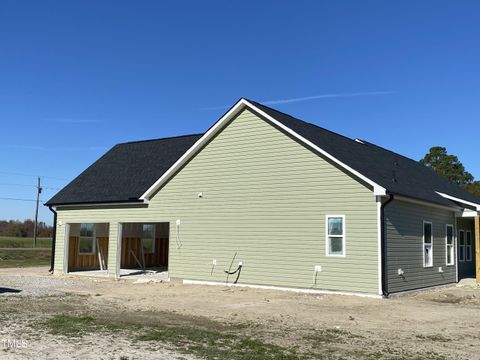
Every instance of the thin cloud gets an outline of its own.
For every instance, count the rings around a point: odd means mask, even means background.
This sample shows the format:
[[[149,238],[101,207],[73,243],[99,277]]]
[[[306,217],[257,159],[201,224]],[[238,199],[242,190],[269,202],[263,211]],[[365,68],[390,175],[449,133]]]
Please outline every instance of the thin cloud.
[[[66,124],[84,124],[97,123],[101,122],[100,120],[92,119],[83,119],[65,118],[56,118],[51,120],[54,122]]]
[[[308,101],[321,99],[336,98],[344,98],[366,96],[371,96],[386,95],[395,94],[395,91],[371,91],[367,92],[345,93],[336,93],[315,95],[311,96],[272,100],[260,101],[260,103],[267,105],[286,104],[291,103]],[[210,107],[202,108],[202,110],[216,110],[225,109],[231,107],[230,106],[222,106]]]

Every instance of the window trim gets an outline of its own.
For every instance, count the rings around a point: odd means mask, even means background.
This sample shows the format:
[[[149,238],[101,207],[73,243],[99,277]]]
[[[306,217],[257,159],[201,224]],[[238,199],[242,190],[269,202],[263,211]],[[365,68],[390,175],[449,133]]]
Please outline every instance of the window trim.
[[[142,230],[141,245],[144,252],[144,254],[155,254],[155,248],[156,238],[155,236],[156,224],[152,223],[146,223],[142,224]],[[144,242],[144,235],[143,226],[145,226],[146,225],[151,225],[152,227],[152,251],[150,252],[145,252],[143,244]]]
[[[333,257],[342,258],[346,257],[346,226],[345,215],[337,215],[327,214],[325,217],[325,248],[326,256],[329,257]],[[329,235],[328,230],[328,222],[329,218],[342,218],[342,235]],[[329,237],[333,237],[342,238],[342,254],[330,254],[330,244]]]
[[[95,255],[96,253],[96,228],[95,223],[80,223],[79,235],[78,240],[78,255]],[[81,235],[81,228],[83,224],[92,225],[93,225],[92,236],[92,252],[83,252],[81,251],[81,247],[80,245],[82,236]]]
[[[464,262],[465,260],[465,247],[466,241],[465,230],[463,229],[459,229],[458,232],[458,250],[459,254],[458,253],[459,258],[458,261],[460,262]],[[463,234],[464,245],[461,245],[460,240],[461,236],[460,235],[462,232]],[[460,255],[463,255],[463,259],[459,257],[461,256]]]
[[[422,224],[422,231],[423,235],[422,236],[423,244],[422,248],[423,260],[423,267],[426,268],[431,268],[434,266],[433,251],[434,246],[433,245],[434,241],[433,228],[433,223],[430,221],[426,221],[424,220]],[[427,265],[425,262],[425,224],[430,224],[431,230],[431,265]]]
[[[446,258],[445,257],[446,266],[454,266],[455,264],[455,235],[454,226],[451,224],[446,224],[445,242]],[[448,228],[452,228],[452,244],[448,246]],[[450,264],[448,261],[448,252],[449,246],[452,247],[453,251],[452,258],[451,256],[452,261]]]
[[[465,261],[470,262],[472,261],[472,234],[471,230],[466,230],[465,235]],[[467,258],[467,247],[470,251],[468,253],[470,256],[468,260]],[[468,243],[467,239],[470,238],[470,245],[468,245]]]

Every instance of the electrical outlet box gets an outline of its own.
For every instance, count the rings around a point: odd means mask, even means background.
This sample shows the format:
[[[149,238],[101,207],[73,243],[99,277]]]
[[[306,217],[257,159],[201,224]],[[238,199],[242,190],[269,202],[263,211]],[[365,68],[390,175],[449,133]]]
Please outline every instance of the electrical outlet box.
[[[400,276],[404,275],[404,272],[400,267],[397,271],[398,275]]]
[[[322,266],[320,265],[315,265],[314,270],[316,272],[321,272],[322,270]]]
[[[214,259],[213,258],[212,265],[216,266],[217,265],[217,261],[218,260]]]
[[[439,273],[443,273],[444,272],[442,267],[440,266],[438,269]]]
[[[176,222],[176,226],[180,226],[181,223],[180,219],[177,219]]]
[[[244,266],[244,262],[243,261],[239,261],[238,266]]]

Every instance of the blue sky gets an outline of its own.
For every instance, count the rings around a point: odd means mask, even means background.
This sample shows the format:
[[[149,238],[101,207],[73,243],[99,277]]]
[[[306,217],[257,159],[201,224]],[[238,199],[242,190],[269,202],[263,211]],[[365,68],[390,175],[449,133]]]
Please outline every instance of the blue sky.
[[[0,1],[0,197],[34,199],[35,174],[43,175],[46,187],[41,199],[46,200],[117,142],[203,132],[221,116],[224,109],[241,97],[271,102],[273,107],[347,136],[362,138],[416,159],[422,158],[431,146],[442,145],[459,157],[469,171],[480,179],[480,164],[476,147],[480,133],[480,2],[475,1],[94,1]],[[33,202],[0,200],[0,218],[24,219],[34,216]],[[40,214],[42,220],[52,222],[51,213],[42,207]]]

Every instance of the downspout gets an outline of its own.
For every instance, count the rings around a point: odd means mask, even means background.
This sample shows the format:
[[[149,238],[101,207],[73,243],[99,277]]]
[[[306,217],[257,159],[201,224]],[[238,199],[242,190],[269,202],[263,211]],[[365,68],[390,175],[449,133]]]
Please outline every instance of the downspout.
[[[49,205],[49,209],[54,215],[53,227],[52,234],[52,241],[51,260],[51,266],[49,272],[52,273],[53,273],[54,269],[55,255],[56,235],[57,221],[57,212],[50,206]]]
[[[386,202],[381,205],[381,243],[382,265],[382,275],[381,273],[382,281],[382,292],[384,297],[388,297],[389,293],[387,290],[387,264],[386,253],[387,255],[386,246],[386,239],[385,218],[385,214],[384,210],[388,204],[394,200],[394,195],[389,193],[389,198]]]

